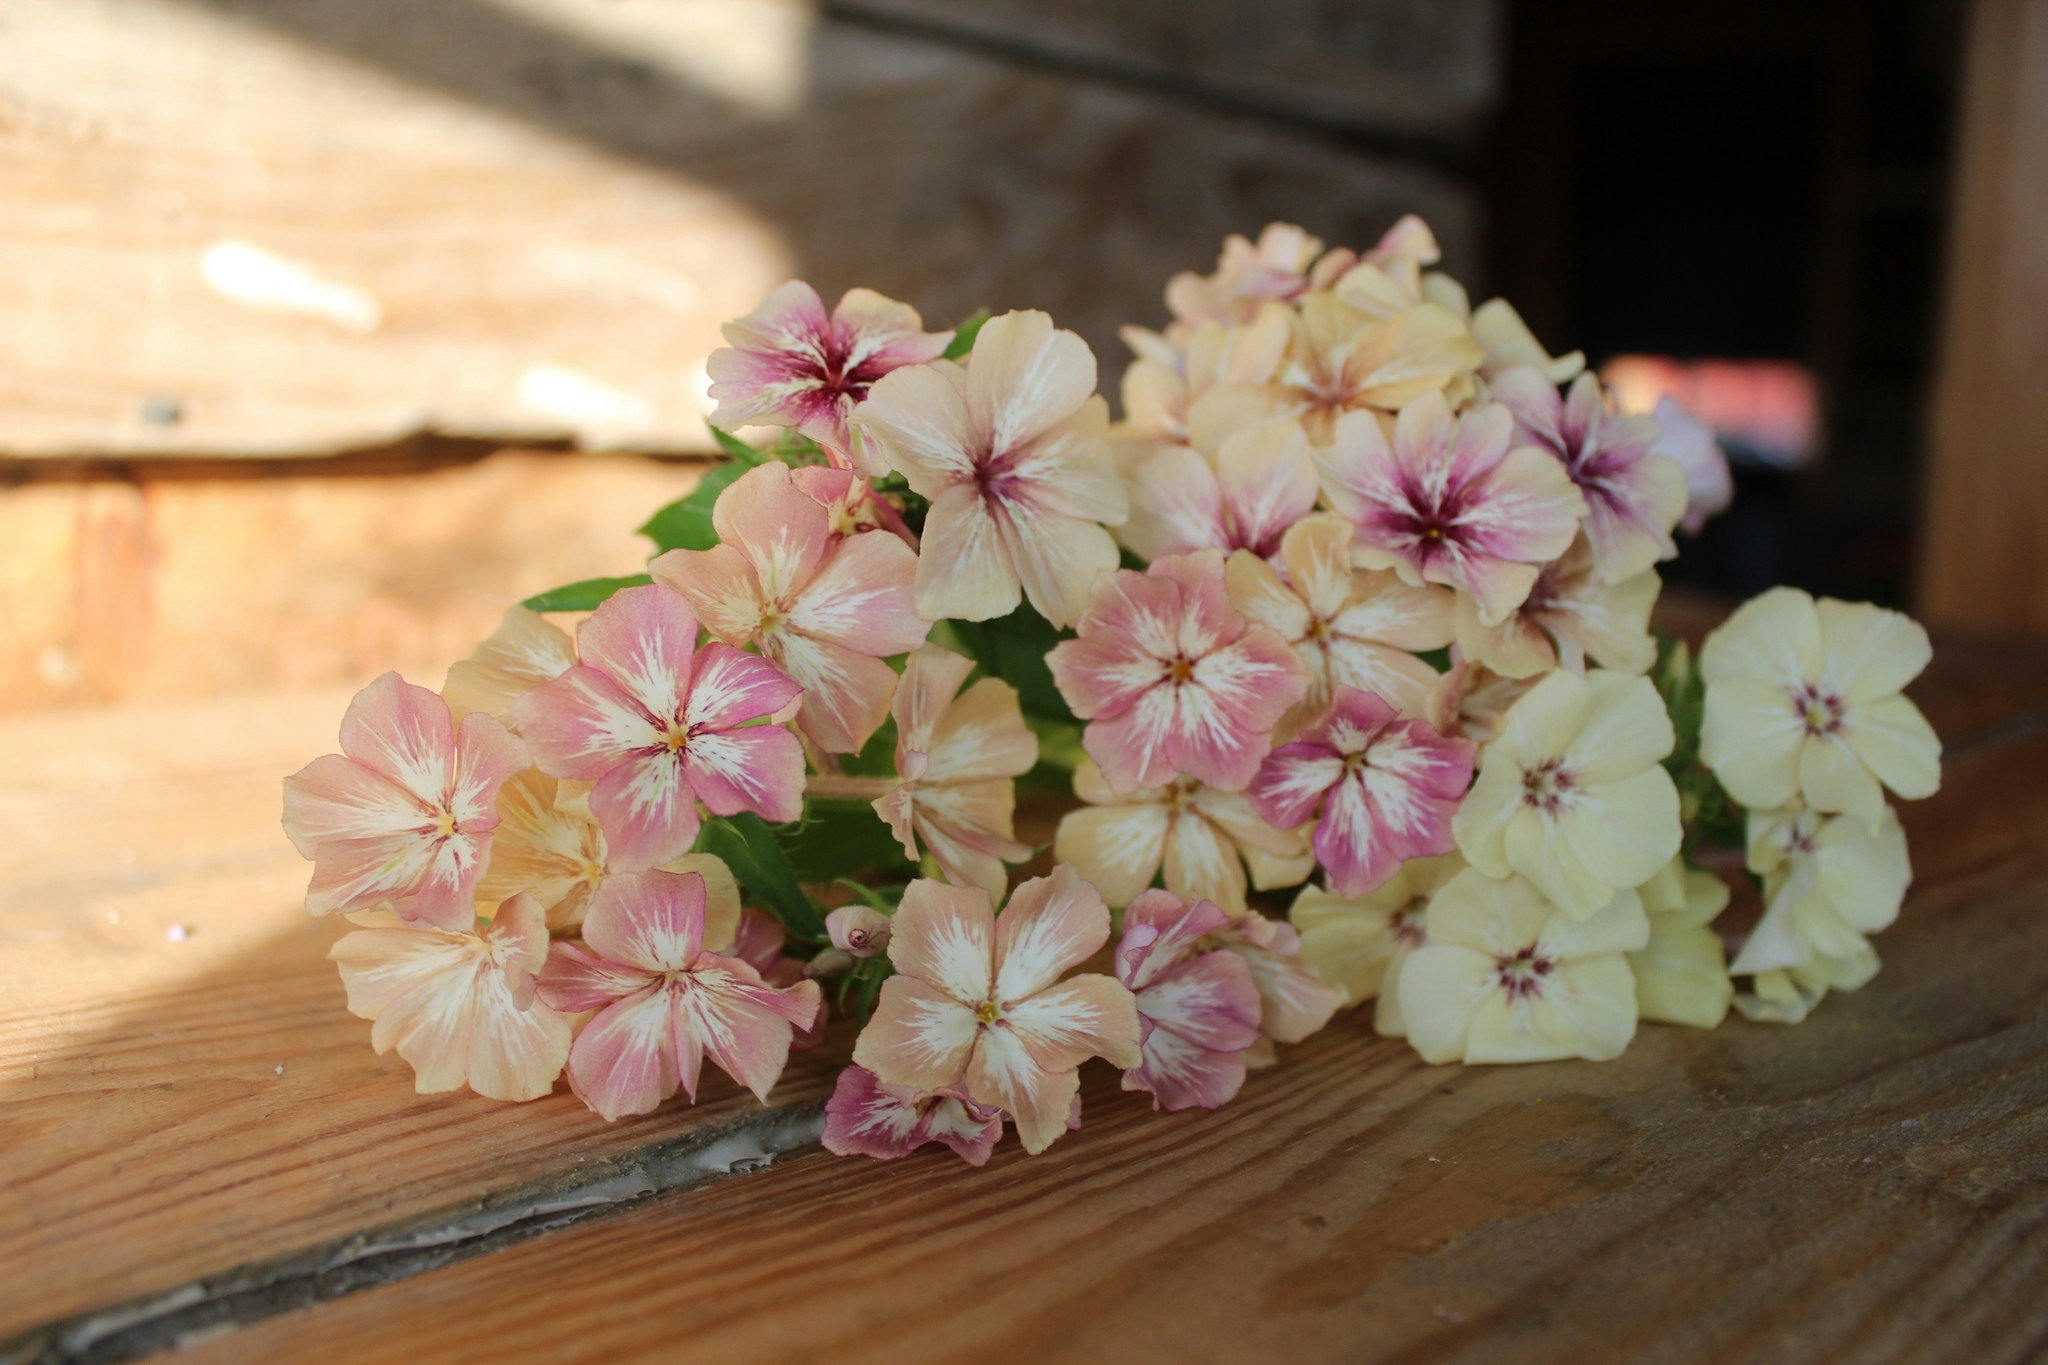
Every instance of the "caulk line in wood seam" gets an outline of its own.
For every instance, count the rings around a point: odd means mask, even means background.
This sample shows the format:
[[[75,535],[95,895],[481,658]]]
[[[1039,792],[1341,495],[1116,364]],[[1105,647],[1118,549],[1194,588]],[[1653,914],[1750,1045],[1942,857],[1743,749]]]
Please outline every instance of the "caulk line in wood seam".
[[[243,1264],[178,1286],[79,1313],[0,1340],[0,1365],[107,1365],[225,1334],[264,1319],[413,1276],[573,1226],[617,1215],[667,1195],[766,1169],[779,1158],[816,1148],[823,1128],[822,1102],[775,1109],[583,1165],[412,1219],[355,1232],[306,1249]]]

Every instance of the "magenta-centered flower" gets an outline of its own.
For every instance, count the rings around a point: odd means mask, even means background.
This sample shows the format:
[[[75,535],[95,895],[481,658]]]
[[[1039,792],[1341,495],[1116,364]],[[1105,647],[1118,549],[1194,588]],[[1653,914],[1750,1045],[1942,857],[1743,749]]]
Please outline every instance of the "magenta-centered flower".
[[[1541,565],[1566,551],[1575,533],[1585,502],[1559,462],[1533,446],[1509,448],[1515,423],[1507,409],[1491,403],[1455,419],[1440,395],[1428,394],[1402,408],[1390,444],[1371,412],[1350,413],[1338,420],[1331,443],[1319,456],[1327,500],[1356,525],[1355,558],[1365,568],[1393,568],[1410,584],[1437,583],[1459,589],[1474,598],[1483,624],[1496,625],[1528,595]]]
[[[495,804],[501,785],[528,766],[527,749],[502,724],[482,713],[469,714],[456,729],[448,705],[436,694],[387,672],[353,698],[339,730],[342,753],[322,756],[285,780],[283,825],[299,852],[316,863],[306,902],[311,913],[323,914],[389,906],[402,917],[459,933],[470,933],[476,920],[475,891],[499,817]]]
[[[848,457],[847,416],[879,378],[900,367],[938,359],[952,339],[952,332],[926,333],[917,310],[866,289],[848,290],[828,317],[817,291],[802,281],[789,281],[775,289],[753,312],[722,327],[730,347],[714,351],[706,363],[717,405],[709,420],[722,430],[755,423],[792,427],[823,446],[842,462]]]
[[[753,812],[773,822],[793,820],[801,813],[804,761],[800,743],[782,724],[750,724],[778,713],[803,690],[769,661],[717,642],[696,649],[697,622],[682,598],[664,586],[648,585],[616,593],[579,627],[579,665],[526,693],[512,710],[537,765],[552,776],[596,782],[589,804],[605,834],[613,871],[641,872],[688,853],[700,827],[697,800],[719,815]]]
[[[1476,747],[1469,739],[1444,737],[1424,721],[1399,719],[1395,708],[1376,695],[1340,685],[1328,714],[1304,733],[1302,739],[1272,751],[1248,791],[1255,809],[1273,825],[1298,826],[1323,808],[1312,842],[1333,890],[1341,896],[1359,896],[1386,882],[1406,859],[1448,852],[1454,845],[1450,822],[1472,779]]]
[[[1600,579],[1618,584],[1677,554],[1671,531],[1686,511],[1689,496],[1686,473],[1674,458],[1653,452],[1662,432],[1655,418],[1608,412],[1599,382],[1591,373],[1579,375],[1566,396],[1538,370],[1520,366],[1493,380],[1493,396],[1514,414],[1517,440],[1544,450],[1560,462],[1584,496],[1586,532]]]
[[[1115,956],[1116,976],[1133,992],[1141,1025],[1141,1064],[1123,1073],[1123,1089],[1152,1093],[1156,1109],[1216,1108],[1236,1094],[1246,1077],[1246,1052],[1261,1040],[1262,999],[1249,962],[1244,956],[1226,949],[1215,937],[1232,923],[1225,911],[1206,899],[1187,903],[1168,891],[1152,890],[1135,897],[1128,906]]]
[[[702,950],[707,890],[700,874],[653,872],[609,877],[595,892],[582,929],[584,945],[556,942],[537,983],[541,1001],[565,1014],[601,1011],[585,1025],[569,1051],[568,1072],[573,1090],[607,1120],[650,1111],[681,1087],[693,1102],[705,1054],[763,1101],[786,1063],[794,1033],[812,1026],[821,1007],[822,991],[812,980],[773,986],[748,961]]]
[[[1079,638],[1058,644],[1047,658],[1056,684],[1076,715],[1088,721],[1082,741],[1113,789],[1124,793],[1161,785],[1182,772],[1224,792],[1242,789],[1256,773],[1278,722],[1307,691],[1310,676],[1289,644],[1268,626],[1250,624],[1228,601],[1222,556],[1214,550],[1158,559],[1143,573],[1123,569],[1103,578],[1079,627]]]

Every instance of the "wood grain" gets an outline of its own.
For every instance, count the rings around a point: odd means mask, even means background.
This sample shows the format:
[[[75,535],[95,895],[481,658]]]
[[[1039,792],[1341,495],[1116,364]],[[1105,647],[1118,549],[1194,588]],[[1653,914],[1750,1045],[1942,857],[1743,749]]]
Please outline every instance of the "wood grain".
[[[2036,378],[2048,364],[2048,239],[2039,226],[2048,214],[2048,0],[1978,0],[1972,4],[1960,114],[1945,303],[1919,564],[1918,606],[1931,619],[1989,630],[2048,629],[2048,394]]]
[[[1176,269],[1213,263],[1221,237],[1284,216],[1337,240],[1369,241],[1403,211],[1429,216],[1458,264],[1474,266],[1474,200],[1458,180],[1262,119],[1105,80],[1081,80],[830,17],[804,0],[351,0],[10,0],[0,52],[0,201],[0,452],[29,456],[302,454],[380,445],[420,429],[505,440],[574,436],[594,445],[675,451],[706,448],[703,363],[720,326],[793,274],[831,294],[861,283],[916,303],[938,325],[982,307],[1044,307],[1095,344],[1110,380],[1123,366],[1116,325],[1160,318],[1163,281]],[[250,275],[248,248],[351,291],[340,305],[274,312],[218,280]]]

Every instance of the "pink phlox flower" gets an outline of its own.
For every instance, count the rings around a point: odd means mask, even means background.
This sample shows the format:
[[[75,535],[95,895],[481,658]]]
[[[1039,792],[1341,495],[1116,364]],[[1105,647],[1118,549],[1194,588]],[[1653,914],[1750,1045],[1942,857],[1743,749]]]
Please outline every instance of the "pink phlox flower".
[[[500,786],[529,765],[528,750],[505,726],[481,711],[465,716],[458,730],[446,703],[432,692],[387,672],[355,696],[339,727],[342,753],[322,756],[284,780],[283,826],[299,852],[316,863],[305,902],[314,915],[387,907],[406,919],[466,933],[475,922],[475,889],[487,860],[490,837],[500,821],[496,806]]]
[[[863,1155],[884,1161],[898,1159],[933,1141],[946,1146],[970,1166],[985,1165],[1003,1132],[1002,1111],[975,1103],[958,1087],[924,1091],[911,1087],[886,1084],[865,1068],[854,1064],[842,1070],[825,1110],[824,1147],[837,1156]]]
[[[1730,464],[1712,429],[1668,394],[1659,397],[1651,414],[1661,430],[1651,452],[1669,457],[1680,465],[1685,475],[1689,499],[1679,527],[1688,535],[1697,535],[1709,519],[1728,509],[1735,492]]]
[[[789,466],[772,460],[748,471],[721,493],[712,512],[721,543],[705,551],[671,550],[652,562],[652,575],[686,599],[708,631],[729,646],[754,646],[804,690],[797,726],[826,752],[857,751],[886,718],[897,675],[882,659],[919,648],[930,628],[913,605],[917,554],[895,536],[836,536],[827,507],[795,485]]]
[[[881,529],[898,537],[914,551],[919,547],[917,537],[911,532],[895,505],[875,491],[869,477],[851,468],[810,465],[791,469],[791,480],[799,489],[825,506],[832,535],[844,537]]]
[[[794,1034],[816,1023],[823,993],[812,980],[776,986],[742,958],[702,951],[706,893],[702,876],[654,871],[609,877],[595,893],[583,926],[583,944],[554,943],[538,983],[540,999],[562,1013],[598,1012],[579,1032],[567,1060],[571,1088],[607,1121],[651,1111],[681,1087],[694,1103],[705,1055],[763,1101],[786,1063]]]
[[[1329,711],[1297,741],[1273,750],[1248,790],[1255,809],[1273,825],[1300,825],[1322,808],[1312,843],[1335,891],[1342,896],[1359,896],[1386,882],[1406,859],[1448,852],[1454,845],[1450,821],[1472,778],[1477,746],[1467,739],[1444,737],[1423,720],[1401,720],[1396,709],[1377,695],[1339,685]]]
[[[1208,939],[1230,924],[1230,916],[1210,901],[1185,902],[1170,892],[1154,890],[1138,895],[1127,908],[1115,958],[1117,977],[1133,992],[1141,1024],[1141,1064],[1123,1073],[1123,1089],[1152,1093],[1156,1109],[1217,1108],[1237,1093],[1246,1075],[1245,1053],[1260,1040],[1261,999],[1248,960]]]
[[[1267,918],[1253,910],[1230,918],[1229,923],[1208,937],[1221,948],[1246,962],[1260,998],[1261,1044],[1247,1051],[1246,1064],[1254,1068],[1272,1063],[1272,1043],[1299,1043],[1325,1026],[1345,1001],[1344,991],[1322,979],[1312,966],[1299,957],[1300,936],[1291,924]]]
[[[775,916],[749,906],[740,912],[730,955],[747,963],[771,986],[789,987],[807,979],[805,960],[786,954],[788,933]],[[822,1041],[829,1011],[821,995],[817,1015],[811,1026],[796,1031],[790,1050],[797,1052],[809,1050]]]
[[[1395,569],[1405,581],[1448,585],[1474,597],[1483,624],[1496,625],[1528,595],[1542,564],[1562,554],[1573,540],[1585,502],[1560,463],[1533,446],[1510,447],[1515,423],[1506,407],[1490,403],[1455,419],[1440,395],[1428,394],[1402,407],[1390,444],[1376,416],[1358,411],[1338,419],[1331,444],[1319,453],[1324,489],[1331,506],[1356,526],[1355,558],[1363,567]]]
[[[1310,676],[1290,645],[1269,627],[1249,623],[1227,598],[1222,556],[1214,550],[1156,560],[1144,573],[1122,570],[1103,578],[1073,640],[1061,642],[1047,657],[1055,682],[1077,716],[1088,721],[1082,741],[1112,787],[1123,793],[1160,785],[1182,772],[1224,792],[1242,789],[1257,771],[1278,722],[1307,691]]]
[[[800,742],[780,724],[760,724],[801,695],[801,687],[769,661],[715,641],[697,650],[697,622],[683,598],[664,586],[649,585],[616,592],[582,623],[578,635],[581,664],[522,696],[512,711],[538,766],[553,776],[596,782],[588,801],[605,834],[613,871],[645,871],[689,852],[699,830],[698,800],[719,816],[748,811],[778,823],[801,814],[804,760]]]
[[[1609,412],[1598,379],[1588,372],[1574,380],[1566,396],[1537,369],[1518,366],[1493,380],[1492,395],[1514,414],[1517,441],[1541,449],[1560,461],[1584,497],[1586,531],[1600,579],[1612,583],[1628,579],[1677,553],[1670,533],[1685,511],[1689,499],[1685,471],[1671,457],[1653,452],[1661,433],[1656,419]]]
[[[716,407],[709,419],[712,425],[728,430],[753,423],[792,427],[824,447],[838,464],[848,461],[847,417],[879,378],[900,367],[938,359],[952,339],[952,331],[926,333],[917,310],[864,288],[847,291],[829,316],[816,290],[802,281],[788,281],[771,292],[753,312],[722,327],[730,348],[715,349],[706,363]]]

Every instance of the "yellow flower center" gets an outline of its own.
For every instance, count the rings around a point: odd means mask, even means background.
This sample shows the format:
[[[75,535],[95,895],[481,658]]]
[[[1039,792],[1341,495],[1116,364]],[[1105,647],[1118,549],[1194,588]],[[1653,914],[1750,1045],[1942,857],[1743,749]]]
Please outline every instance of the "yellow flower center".
[[[1819,736],[1833,733],[1842,727],[1846,709],[1843,699],[1838,694],[1811,683],[1802,683],[1789,689],[1793,709],[1808,735]]]
[[[434,824],[434,829],[437,836],[444,838],[451,837],[456,831],[456,819],[452,812],[444,810],[437,817]]]
[[[1186,683],[1191,680],[1194,670],[1193,662],[1184,657],[1177,657],[1171,663],[1168,670],[1169,679],[1176,684]]]
[[[975,1007],[974,1014],[978,1023],[985,1026],[994,1024],[1002,1018],[1002,1012],[1000,1004],[993,1000],[986,1000]]]
[[[688,741],[688,734],[686,729],[672,725],[661,737],[664,747],[672,754],[679,753],[687,747]]]

